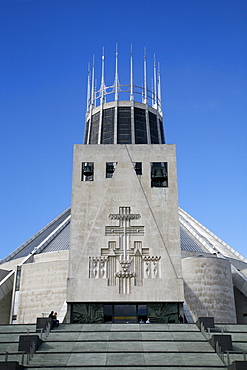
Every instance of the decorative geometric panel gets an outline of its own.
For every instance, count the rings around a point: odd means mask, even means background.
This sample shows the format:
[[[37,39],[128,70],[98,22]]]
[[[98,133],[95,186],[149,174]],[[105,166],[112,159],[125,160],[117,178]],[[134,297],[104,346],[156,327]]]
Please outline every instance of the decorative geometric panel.
[[[89,278],[98,279],[98,278],[105,279],[108,286],[114,286],[118,285],[119,289],[119,294],[131,294],[131,287],[143,286],[143,279],[151,279],[160,278],[161,274],[160,267],[160,262],[161,256],[149,256],[149,248],[143,248],[143,242],[139,240],[132,240],[138,237],[138,239],[145,234],[145,230],[144,226],[131,224],[132,221],[137,221],[141,218],[141,214],[131,213],[130,207],[119,207],[119,213],[108,215],[113,222],[117,221],[118,225],[105,226],[105,235],[117,240],[108,241],[107,248],[101,248],[101,252],[99,256],[89,256]]]
[[[178,321],[179,308],[177,303],[150,303],[152,304],[147,304],[147,315],[151,320],[152,323],[177,323]]]
[[[72,314],[71,323],[102,323],[104,320],[104,309],[103,311],[104,306],[102,303],[96,304],[92,304],[76,303],[72,305]]]

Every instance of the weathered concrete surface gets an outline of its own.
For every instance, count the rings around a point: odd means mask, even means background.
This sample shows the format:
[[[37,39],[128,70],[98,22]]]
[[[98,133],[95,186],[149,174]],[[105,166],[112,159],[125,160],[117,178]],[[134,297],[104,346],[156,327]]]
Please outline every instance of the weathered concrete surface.
[[[215,322],[236,323],[236,315],[232,282],[231,269],[230,263],[225,259],[213,257],[193,257],[191,258],[186,258],[182,260],[182,264],[185,293],[185,299],[195,320],[200,316],[213,316]]]
[[[181,256],[179,232],[176,160],[175,145],[75,145],[73,173],[72,207],[70,257],[67,302],[116,302],[120,300],[130,302],[182,302],[184,298],[183,293],[183,282],[181,278]],[[129,226],[135,228],[135,233],[126,237],[113,234],[119,225],[119,221],[108,217],[112,214],[119,214],[119,207],[130,207],[130,213],[139,215],[139,219],[132,219]],[[155,188],[151,187],[150,168],[150,162],[168,162],[168,187]],[[121,287],[121,281],[113,274],[121,269],[120,262],[126,259],[131,262],[137,254],[139,249],[140,262],[137,267],[132,261],[129,270],[136,274],[134,278],[125,279],[126,287]],[[83,162],[94,162],[94,181],[81,181],[81,170]],[[106,178],[105,172],[106,162],[118,162],[112,178]],[[134,162],[142,162],[142,175],[138,176],[135,171]],[[121,238],[125,239],[126,256],[121,255]],[[144,232],[137,235],[138,227],[143,228]],[[102,275],[98,273],[100,267],[96,263],[101,263]],[[90,261],[92,261],[96,264],[90,267]],[[154,261],[156,265],[148,266]],[[110,247],[115,244],[115,249]]]
[[[18,301],[18,308],[17,323],[36,323],[36,318],[42,316],[42,313],[48,314],[51,310],[59,312],[64,302],[66,294],[66,288],[68,268],[68,251],[62,251],[58,252],[52,252],[43,254],[35,255],[33,263],[24,264],[22,267],[21,278],[21,282]]]

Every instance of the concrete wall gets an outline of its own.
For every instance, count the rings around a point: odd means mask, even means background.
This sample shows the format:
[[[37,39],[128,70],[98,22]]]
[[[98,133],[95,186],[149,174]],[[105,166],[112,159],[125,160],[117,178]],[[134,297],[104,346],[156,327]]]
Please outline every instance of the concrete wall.
[[[224,259],[213,257],[191,257],[182,260],[182,265],[185,293],[185,299],[195,320],[201,316],[213,316],[216,323],[236,323],[236,315],[234,298],[230,263]]]
[[[0,282],[3,278],[4,280],[4,277],[6,277],[10,271],[2,269],[0,269]]]
[[[22,324],[25,323],[35,323],[37,317],[42,317],[42,313],[48,314],[51,310],[59,312],[65,300],[66,294],[66,288],[68,268],[68,251],[62,251],[58,252],[52,252],[43,254],[35,255],[33,262],[22,265],[20,288],[18,296],[18,304],[17,319],[16,323]]]
[[[0,324],[9,324],[10,314],[11,305],[12,291],[11,291],[6,295],[5,295],[3,299],[0,300]]]
[[[15,266],[21,264],[22,260],[23,262],[23,256],[22,258],[14,259],[10,261],[4,263],[0,265],[2,269],[10,271],[16,268],[15,267]]]
[[[74,153],[72,196],[72,208],[69,274],[67,296],[67,302],[93,302],[97,301],[147,302],[154,301],[183,302],[183,283],[181,277],[181,256],[179,230],[177,190],[176,155],[174,145],[76,145]],[[130,213],[140,215],[138,219],[131,219],[129,226],[135,228],[135,235],[121,236],[114,234],[119,226],[119,220],[109,218],[109,214],[119,214],[119,207],[130,207]],[[150,172],[150,162],[168,162],[168,187],[158,188],[151,187]],[[82,162],[94,162],[94,181],[81,181],[81,172]],[[136,277],[116,278],[116,272],[123,273],[121,263],[125,258],[132,262],[127,271],[126,275],[134,271]],[[117,162],[116,169],[112,178],[106,178],[105,172],[106,162]],[[137,176],[134,169],[134,162],[142,162],[142,176]],[[121,243],[120,239],[125,243],[127,256],[123,257],[123,252],[119,246]],[[135,245],[137,240],[141,244],[139,256]],[[109,248],[109,242],[116,242],[116,248]],[[138,227],[144,231],[137,234]]]
[[[234,288],[234,292],[236,307],[237,318],[237,322],[240,324],[247,324],[247,297],[235,287]]]

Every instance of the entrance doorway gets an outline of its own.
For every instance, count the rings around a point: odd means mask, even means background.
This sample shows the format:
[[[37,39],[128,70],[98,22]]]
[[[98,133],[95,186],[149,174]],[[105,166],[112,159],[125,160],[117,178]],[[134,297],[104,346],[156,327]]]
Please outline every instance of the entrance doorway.
[[[84,303],[80,302],[71,304],[71,323],[135,323],[146,322],[148,316],[151,320],[151,323],[174,323],[178,322],[178,317],[181,303],[174,302],[158,302],[142,304],[138,303],[125,303],[117,302],[112,304],[99,302],[95,303]]]
[[[142,320],[146,320],[147,316],[146,309],[146,305],[138,304],[116,304],[112,305],[108,304],[104,304],[104,322],[121,323],[136,323]]]

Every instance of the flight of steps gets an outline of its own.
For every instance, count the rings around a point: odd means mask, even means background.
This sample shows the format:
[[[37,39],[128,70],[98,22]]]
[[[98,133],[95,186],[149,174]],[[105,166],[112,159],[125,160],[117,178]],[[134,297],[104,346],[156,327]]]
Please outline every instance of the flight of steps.
[[[22,362],[22,353],[18,353],[19,339],[20,335],[34,334],[36,330],[36,324],[30,324],[26,325],[0,325],[0,362],[6,361],[6,351],[8,354],[8,361],[17,361],[20,365]],[[27,355],[25,355],[24,359],[25,365],[27,360]],[[0,369],[4,368],[0,365]]]
[[[243,352],[247,353],[247,325],[245,324],[216,324],[216,329],[223,329],[223,333],[229,335],[231,335],[232,341],[233,351],[229,353],[230,364],[231,363],[235,361],[242,361],[245,359],[247,362],[247,354],[244,358]],[[243,366],[247,370],[247,364],[243,365]],[[227,364],[227,357],[225,354],[225,360]]]
[[[29,369],[43,369],[50,370],[58,368],[66,370],[79,369],[155,369],[168,369],[175,370],[182,369],[192,370],[227,369],[195,324],[69,324],[61,324],[58,328],[54,328],[29,362],[25,367]],[[9,351],[18,351],[18,338],[20,334],[26,333],[28,329],[35,332],[35,326],[19,325],[0,326],[0,352]],[[20,355],[9,355],[9,360],[15,360],[20,361]],[[4,355],[0,354],[0,361],[4,361]]]

